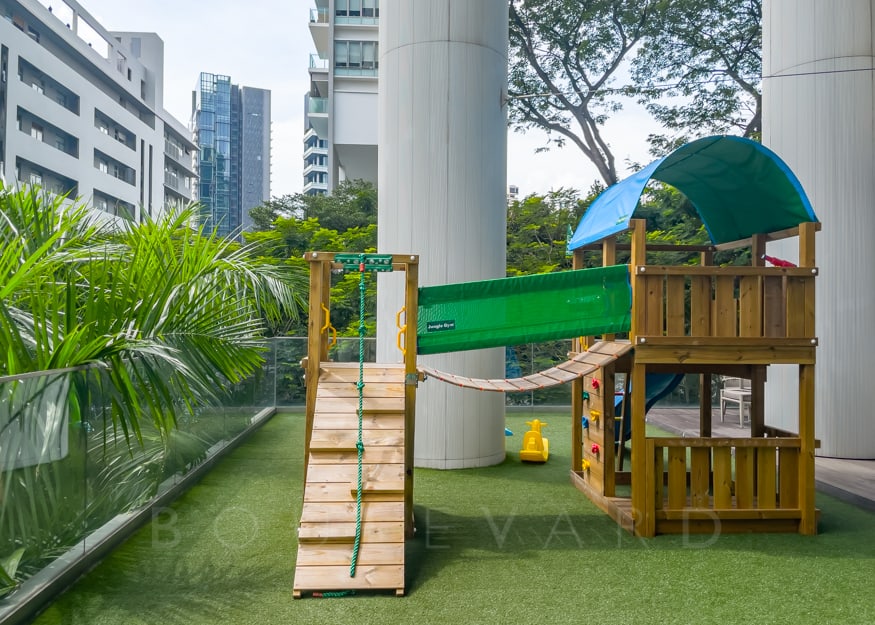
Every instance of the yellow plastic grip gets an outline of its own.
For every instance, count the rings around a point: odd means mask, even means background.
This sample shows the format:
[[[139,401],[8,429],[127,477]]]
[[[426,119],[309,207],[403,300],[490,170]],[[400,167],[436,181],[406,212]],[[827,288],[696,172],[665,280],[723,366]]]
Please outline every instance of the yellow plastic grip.
[[[402,356],[406,356],[406,344],[402,346],[402,342],[407,343],[403,340],[407,327],[406,322],[403,326],[401,323],[401,315],[406,312],[406,306],[404,306],[396,313],[396,326],[398,330],[396,342],[398,349],[402,352]]]
[[[330,312],[326,306],[323,303],[321,306],[325,314],[325,322],[320,331],[320,332],[324,332],[327,330],[329,330],[332,336],[328,344],[329,349],[334,346],[337,342],[337,332],[335,328],[330,324]]]
[[[600,412],[596,410],[590,410],[590,419],[593,421],[598,421],[600,417]]]

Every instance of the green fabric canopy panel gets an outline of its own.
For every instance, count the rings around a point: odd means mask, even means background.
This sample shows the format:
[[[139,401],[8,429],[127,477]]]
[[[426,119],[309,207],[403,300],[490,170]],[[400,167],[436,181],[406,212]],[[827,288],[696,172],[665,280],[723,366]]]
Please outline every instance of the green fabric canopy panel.
[[[615,266],[420,288],[417,333],[419,354],[431,354],[510,345],[599,334],[625,332],[630,329],[631,292],[627,265]]]

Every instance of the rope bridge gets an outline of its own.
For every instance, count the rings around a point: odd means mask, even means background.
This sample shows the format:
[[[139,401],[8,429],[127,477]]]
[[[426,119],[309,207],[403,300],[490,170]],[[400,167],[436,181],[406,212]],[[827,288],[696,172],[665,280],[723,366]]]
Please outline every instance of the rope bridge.
[[[426,375],[457,386],[485,391],[504,392],[524,392],[542,389],[567,383],[584,376],[614,361],[632,348],[631,343],[603,341],[595,344],[587,351],[575,354],[567,361],[549,369],[524,377],[508,379],[490,379],[472,378],[448,373],[426,366],[420,366],[419,370]]]

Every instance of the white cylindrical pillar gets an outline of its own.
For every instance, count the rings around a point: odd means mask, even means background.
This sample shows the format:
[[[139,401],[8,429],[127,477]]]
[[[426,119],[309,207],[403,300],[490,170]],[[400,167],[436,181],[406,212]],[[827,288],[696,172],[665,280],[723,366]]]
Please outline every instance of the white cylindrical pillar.
[[[867,338],[875,325],[875,245],[871,244],[875,226],[875,153],[873,79],[873,40],[875,0],[844,0],[835,3],[818,0],[763,0],[763,142],[781,156],[800,179],[824,228],[816,237],[816,255],[820,271],[816,289],[817,333],[821,342],[817,351],[816,386],[816,435],[822,442],[821,455],[854,458],[875,458],[875,434],[871,413],[875,400],[875,386],[872,382],[873,352]],[[766,398],[767,421],[789,429],[796,425],[796,367],[770,367]],[[769,253],[794,258],[796,240],[769,245]]]
[[[506,268],[506,97],[508,17],[506,0],[383,0],[380,12],[378,242],[379,252],[420,254],[420,285],[425,286],[505,277]],[[414,461],[417,466],[449,469],[492,465],[505,459],[503,394],[463,390],[431,379],[418,388]],[[381,274],[378,283],[378,360],[384,362],[401,360],[395,342],[395,313],[403,303],[401,275]],[[500,348],[421,357],[422,361],[440,369],[475,377],[504,377],[504,350]]]

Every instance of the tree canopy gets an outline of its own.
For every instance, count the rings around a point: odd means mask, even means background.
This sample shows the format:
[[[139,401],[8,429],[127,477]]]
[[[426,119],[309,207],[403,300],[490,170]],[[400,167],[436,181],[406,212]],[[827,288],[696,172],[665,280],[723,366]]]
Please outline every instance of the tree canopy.
[[[648,137],[654,155],[665,155],[680,142],[715,132],[736,132],[753,138],[759,133],[761,121],[759,88],[761,25],[761,0],[510,0],[509,122],[514,129],[540,128],[547,132],[550,143],[561,145],[571,141],[595,165],[603,184],[611,185],[618,181],[614,152],[603,124],[636,97],[669,132]]]

